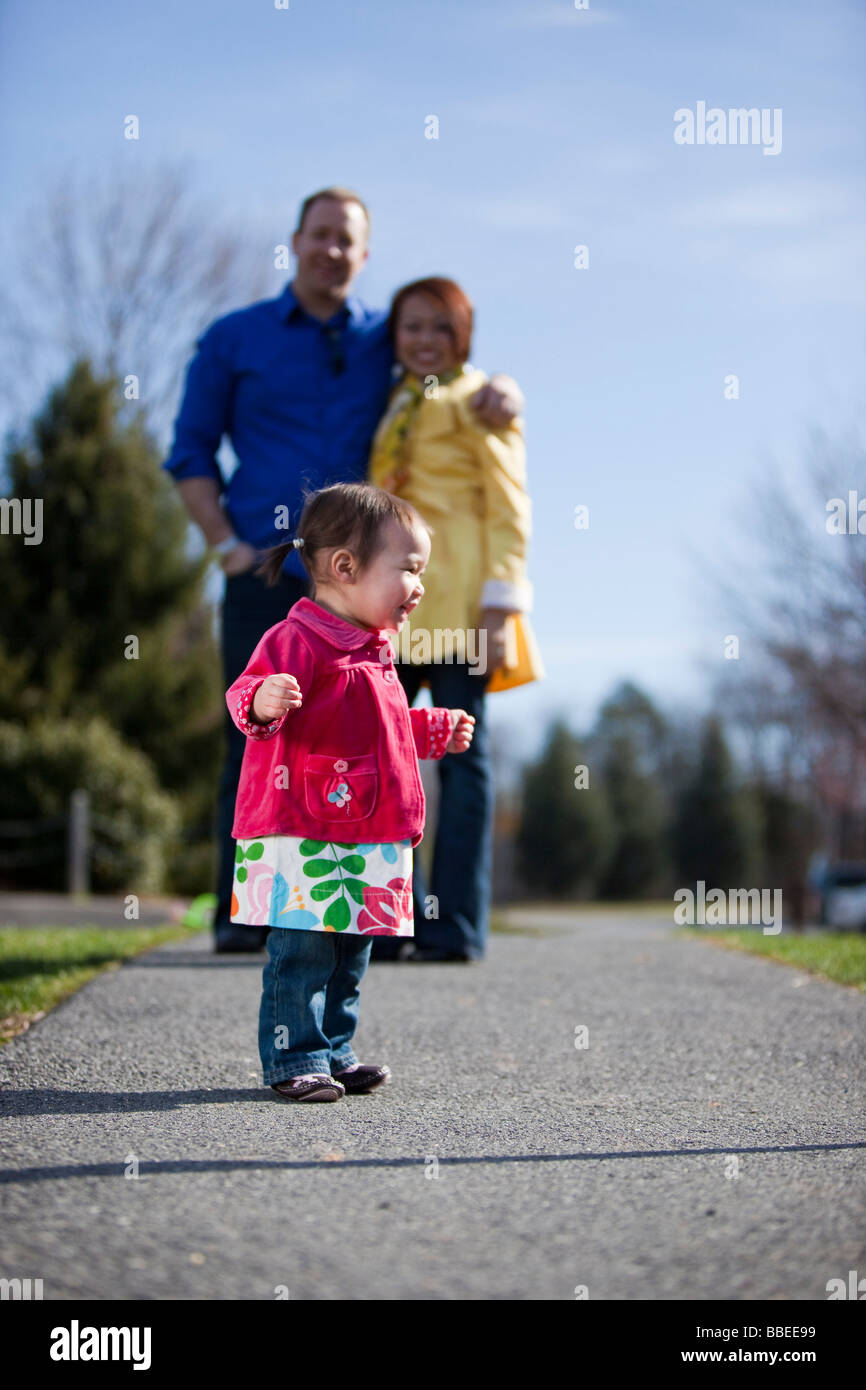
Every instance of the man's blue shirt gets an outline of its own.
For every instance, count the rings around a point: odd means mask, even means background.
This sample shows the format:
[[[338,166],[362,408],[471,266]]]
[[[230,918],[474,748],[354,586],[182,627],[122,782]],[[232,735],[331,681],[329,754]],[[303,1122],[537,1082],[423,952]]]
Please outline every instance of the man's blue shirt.
[[[227,514],[238,536],[259,549],[283,543],[295,533],[305,492],[336,482],[365,480],[372,436],[387,403],[392,376],[393,356],[385,312],[370,310],[352,295],[327,324],[309,315],[300,306],[289,283],[280,296],[254,304],[216,320],[197,342],[197,353],[189,366],[171,454],[163,465],[178,481],[195,476],[213,477],[224,491]],[[226,484],[215,455],[226,433],[240,463]],[[307,577],[297,554],[289,554],[283,571]],[[288,508],[289,528],[276,529],[277,507]]]

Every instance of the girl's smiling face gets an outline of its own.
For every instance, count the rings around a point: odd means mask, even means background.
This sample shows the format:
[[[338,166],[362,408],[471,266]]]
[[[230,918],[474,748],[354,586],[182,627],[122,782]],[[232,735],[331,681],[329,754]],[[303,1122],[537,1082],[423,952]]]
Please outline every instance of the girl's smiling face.
[[[385,526],[385,544],[355,583],[350,602],[358,617],[369,627],[398,630],[423,597],[424,590],[421,576],[429,560],[431,545],[427,529],[418,525],[410,531],[392,519]]]
[[[384,524],[383,545],[362,573],[357,573],[357,563],[349,549],[340,549],[330,557],[328,581],[316,583],[315,602],[358,626],[376,630],[385,629],[397,631],[425,594],[421,576],[429,560],[431,546],[429,534],[425,527],[417,525],[409,529],[392,518]]]
[[[439,375],[458,365],[451,325],[445,309],[428,294],[418,293],[409,295],[400,307],[395,330],[395,356],[405,369],[421,378],[431,375]]]

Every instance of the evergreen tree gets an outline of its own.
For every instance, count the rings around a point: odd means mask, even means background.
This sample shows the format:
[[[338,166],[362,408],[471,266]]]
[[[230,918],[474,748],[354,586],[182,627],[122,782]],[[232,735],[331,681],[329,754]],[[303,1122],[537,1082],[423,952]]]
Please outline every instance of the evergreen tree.
[[[118,422],[119,387],[113,379],[96,379],[87,361],[77,361],[33,423],[28,439],[11,442],[5,460],[11,497],[42,508],[42,542],[28,545],[22,535],[4,537],[0,552],[0,718],[13,721],[87,719],[100,715],[127,743],[151,760],[160,786],[180,798],[186,827],[201,828],[208,841],[222,751],[223,687],[211,613],[203,594],[208,557],[191,558],[186,549],[187,517],[140,417]],[[210,846],[202,840],[198,854],[202,880],[210,875]]]
[[[788,790],[762,781],[754,787],[754,796],[762,825],[760,886],[782,889],[784,922],[801,927],[806,917],[808,884],[807,879],[810,858],[821,842],[821,827],[818,815],[805,796],[799,796]]]
[[[610,819],[604,791],[599,785],[577,785],[585,779],[578,769],[587,765],[580,744],[561,719],[551,725],[541,758],[524,772],[521,802],[522,812],[516,842],[519,873],[530,892],[554,898],[591,897],[606,865],[611,849]]]
[[[626,738],[631,747],[636,771],[646,777],[661,776],[667,760],[671,755],[669,748],[669,732],[666,720],[647,694],[630,681],[622,681],[600,708],[591,738],[593,754],[605,758],[615,743]]]
[[[623,681],[601,707],[590,740],[590,758],[594,769],[604,784],[612,816],[614,845],[609,865],[599,886],[601,897],[629,899],[652,895],[667,886],[669,875],[666,842],[671,809],[667,792],[667,765],[671,757],[666,721],[649,696],[631,682]]]
[[[697,768],[680,795],[674,827],[675,854],[681,883],[689,886],[701,879],[712,888],[752,887],[751,877],[758,870],[760,830],[753,801],[749,793],[738,785],[731,759],[719,720],[711,716],[705,722]]]
[[[666,888],[670,876],[666,855],[666,808],[657,780],[641,771],[638,750],[629,734],[619,733],[607,740],[600,770],[612,817],[614,846],[612,857],[599,887],[601,897],[613,899],[628,899],[652,896]]]

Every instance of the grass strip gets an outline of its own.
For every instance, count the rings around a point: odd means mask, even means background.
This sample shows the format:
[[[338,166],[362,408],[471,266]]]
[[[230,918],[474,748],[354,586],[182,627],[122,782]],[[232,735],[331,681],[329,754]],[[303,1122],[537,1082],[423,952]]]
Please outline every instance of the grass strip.
[[[0,1046],[27,1029],[55,1006],[97,975],[120,964],[123,960],[165,943],[189,937],[202,929],[177,923],[160,927],[111,929],[83,926],[0,928]]]
[[[812,934],[784,933],[765,935],[757,929],[724,931],[700,929],[704,939],[723,948],[754,953],[790,965],[828,980],[855,987],[866,993],[866,934],[853,932],[824,932]],[[697,930],[686,928],[676,933],[694,938]]]

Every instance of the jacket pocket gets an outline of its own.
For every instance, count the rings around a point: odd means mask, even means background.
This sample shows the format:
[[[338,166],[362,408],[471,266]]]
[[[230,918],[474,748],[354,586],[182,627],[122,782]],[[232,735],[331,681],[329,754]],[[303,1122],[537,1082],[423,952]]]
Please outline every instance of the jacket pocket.
[[[341,758],[326,754],[307,754],[304,764],[305,799],[308,813],[318,821],[348,823],[368,818],[376,805],[378,793],[378,769],[375,755]]]

